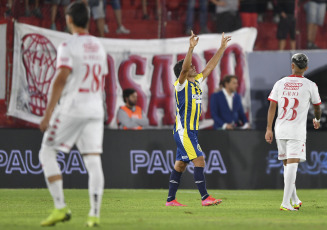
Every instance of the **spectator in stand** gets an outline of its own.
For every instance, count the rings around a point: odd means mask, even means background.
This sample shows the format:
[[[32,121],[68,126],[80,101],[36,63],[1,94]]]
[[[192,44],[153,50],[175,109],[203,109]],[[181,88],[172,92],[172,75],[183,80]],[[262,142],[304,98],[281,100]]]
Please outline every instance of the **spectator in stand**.
[[[296,27],[296,20],[294,15],[295,5],[295,0],[287,0],[289,1],[281,0],[277,0],[276,3],[276,9],[280,19],[278,25],[277,34],[277,38],[279,41],[279,50],[284,50],[286,46],[286,39],[289,33],[290,37],[290,46],[291,50],[295,50],[296,48],[296,41],[295,37]]]
[[[245,27],[253,27],[257,28],[257,20],[258,16],[257,9],[257,0],[241,0],[240,3],[240,10],[239,8],[241,18],[242,20],[242,26]]]
[[[91,13],[93,18],[96,22],[98,32],[100,37],[104,37],[105,18],[105,9],[104,4],[105,4],[104,0],[88,0],[88,4],[91,10]]]
[[[319,49],[319,48],[315,43],[318,27],[319,26],[323,26],[325,17],[327,0],[311,0],[305,4],[305,8],[307,15],[307,48],[310,49]]]
[[[12,14],[12,10],[11,12],[12,8],[12,0],[8,0],[7,2],[5,14],[5,17],[10,17]]]
[[[256,5],[257,9],[258,16],[257,21],[259,22],[263,22],[264,13],[266,12],[267,8],[267,7],[269,0],[261,0],[257,2],[257,7]]]
[[[245,129],[249,129],[250,127],[248,120],[244,112],[242,104],[240,95],[236,93],[238,85],[238,80],[237,76],[233,75],[228,75],[224,77],[222,84],[224,88],[216,93],[212,94],[210,101],[210,105],[211,115],[214,121],[214,129],[232,130],[236,128]]]
[[[35,0],[35,5],[33,11],[32,9],[32,14],[38,18],[43,18],[43,16],[41,12],[39,4],[39,0]],[[26,17],[30,17],[31,16],[31,12],[29,6],[29,0],[25,0],[25,15]]]
[[[143,14],[142,19],[146,20],[150,20],[148,19],[150,18],[147,10],[147,0],[142,0],[142,10]],[[155,18],[158,19],[159,15],[161,15],[161,9],[159,0],[156,0],[156,14]]]
[[[119,129],[123,129],[126,130],[130,129],[135,130],[140,130],[149,125],[149,122],[147,118],[140,107],[136,105],[137,101],[137,93],[135,89],[127,89],[123,90],[123,99],[125,103],[125,106],[121,106],[118,111],[117,116],[117,124]]]
[[[215,31],[219,33],[226,32],[231,32],[236,30],[242,27],[242,24],[241,19],[238,12],[239,4],[239,0],[210,0],[210,2],[214,4],[216,7],[216,11],[215,18],[217,31]]]
[[[208,33],[210,32],[208,29],[207,25],[208,5],[208,1],[206,0],[199,0],[200,8],[199,8],[200,28],[200,34]],[[194,15],[196,0],[189,0],[188,3],[187,9],[186,24],[186,28],[185,32],[188,36],[189,35],[191,34],[191,30],[193,30]]]
[[[51,24],[50,29],[53,30],[57,30],[56,26],[56,22],[55,22],[57,14],[58,5],[61,4],[64,8],[64,12],[66,12],[66,9],[69,4],[70,4],[70,0],[52,0],[51,3],[52,4],[51,9]]]
[[[120,0],[109,0],[109,2],[111,5],[114,11],[115,17],[118,27],[116,31],[117,34],[129,34],[130,32],[130,30],[126,29],[122,23],[122,13],[121,9]],[[109,29],[107,29],[106,33],[108,32],[109,34]],[[107,25],[106,27],[108,28]],[[107,0],[103,0],[105,1]]]

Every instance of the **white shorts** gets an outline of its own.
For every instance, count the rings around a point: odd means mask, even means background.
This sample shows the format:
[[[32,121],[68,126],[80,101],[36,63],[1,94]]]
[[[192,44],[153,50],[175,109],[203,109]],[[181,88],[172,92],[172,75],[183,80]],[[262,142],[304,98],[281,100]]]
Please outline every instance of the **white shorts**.
[[[71,117],[66,115],[58,114],[53,115],[50,121],[49,127],[45,133],[43,137],[42,144],[53,148],[58,151],[69,153],[69,152],[75,143],[77,147],[81,154],[94,153],[102,153],[104,125],[103,119],[99,118],[83,118]]]
[[[278,150],[278,159],[280,160],[284,160],[292,158],[299,158],[300,160],[300,162],[302,162],[306,161],[306,143],[302,141],[298,140],[286,139],[276,139]]]

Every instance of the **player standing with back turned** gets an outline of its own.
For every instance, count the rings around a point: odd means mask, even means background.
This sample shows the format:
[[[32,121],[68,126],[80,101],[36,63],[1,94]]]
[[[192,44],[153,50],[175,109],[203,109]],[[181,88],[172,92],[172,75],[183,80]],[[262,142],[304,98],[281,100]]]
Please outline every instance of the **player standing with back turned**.
[[[284,192],[283,201],[279,210],[290,211],[298,210],[302,203],[297,196],[295,183],[298,163],[306,160],[306,132],[307,116],[310,104],[313,103],[315,119],[313,119],[313,124],[315,129],[319,129],[321,113],[320,107],[321,101],[319,94],[317,85],[303,76],[304,73],[307,69],[308,58],[305,54],[297,53],[292,56],[291,61],[292,75],[283,78],[276,82],[268,98],[270,105],[268,112],[267,123],[267,130],[265,136],[266,141],[271,144],[273,139],[272,124],[274,119],[277,106],[278,106],[278,116],[275,125],[275,132],[278,151],[278,159],[283,161],[284,167]],[[290,202],[292,199],[292,205]]]
[[[91,207],[86,224],[89,228],[99,224],[100,210],[104,185],[104,179],[100,154],[102,153],[104,121],[103,94],[103,75],[108,73],[105,50],[98,39],[88,34],[87,27],[89,19],[89,12],[87,6],[82,2],[76,1],[69,5],[66,11],[66,23],[73,35],[70,39],[60,45],[58,49],[57,58],[57,70],[56,77],[52,86],[52,93],[50,97],[44,117],[40,125],[40,130],[45,131],[41,147],[39,154],[39,158],[42,165],[47,185],[54,201],[55,208],[48,218],[41,222],[41,226],[50,226],[62,221],[69,220],[72,214],[65,203],[63,191],[63,182],[61,172],[58,166],[56,157],[59,150],[68,154],[75,143],[83,157],[84,162],[90,178],[88,182],[90,203]]]
[[[190,44],[187,55],[184,60],[180,60],[174,67],[174,70],[177,80],[174,84],[175,89],[176,109],[176,121],[173,132],[177,147],[176,160],[175,165],[170,177],[169,190],[166,206],[186,206],[179,203],[175,198],[182,174],[185,170],[187,165],[191,160],[194,164],[194,179],[202,198],[202,205],[205,206],[213,205],[221,203],[221,200],[218,200],[210,196],[207,192],[204,173],[205,162],[204,155],[198,142],[197,135],[199,127],[199,118],[201,115],[202,107],[202,93],[200,85],[204,80],[214,69],[218,63],[227,46],[227,43],[231,40],[230,36],[225,37],[223,32],[220,48],[207,64],[205,68],[201,73],[197,73],[194,65],[192,65],[192,54],[194,49],[198,42],[199,38],[191,31]]]

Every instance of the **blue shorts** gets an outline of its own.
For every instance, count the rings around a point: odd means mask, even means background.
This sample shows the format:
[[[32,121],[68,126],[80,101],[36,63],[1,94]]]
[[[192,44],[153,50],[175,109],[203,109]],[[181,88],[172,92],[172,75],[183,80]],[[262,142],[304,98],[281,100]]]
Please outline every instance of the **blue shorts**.
[[[182,130],[175,131],[174,134],[174,138],[177,145],[176,161],[182,161],[188,163],[194,159],[201,156],[205,156],[198,142],[197,133],[196,129],[195,131],[186,130],[180,129]]]
[[[118,10],[121,9],[120,0],[109,0],[109,4],[111,5],[114,10]]]

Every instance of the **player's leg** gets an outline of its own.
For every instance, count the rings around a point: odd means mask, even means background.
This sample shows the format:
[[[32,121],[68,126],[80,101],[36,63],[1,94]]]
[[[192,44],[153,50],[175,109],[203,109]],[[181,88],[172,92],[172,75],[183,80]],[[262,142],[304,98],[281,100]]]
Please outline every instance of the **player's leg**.
[[[85,166],[88,172],[89,178],[88,185],[89,189],[90,207],[89,216],[87,222],[87,226],[91,227],[99,225],[100,221],[100,210],[101,206],[104,187],[104,178],[100,154],[86,154],[83,158]]]
[[[83,156],[84,163],[89,175],[88,186],[89,191],[90,207],[89,215],[86,224],[89,227],[93,227],[99,225],[100,221],[100,210],[101,206],[104,187],[104,178],[101,159],[101,154],[103,151],[102,147],[103,139],[103,119],[86,119],[84,122],[85,126],[84,126],[78,139],[76,143],[77,148],[79,149]]]
[[[57,151],[68,153],[73,145],[79,133],[79,130],[81,126],[78,119],[64,116],[59,114],[54,114],[50,121],[50,125],[48,129],[45,133],[43,137],[41,148],[39,154],[39,158],[42,165],[45,178],[50,193],[53,198],[55,206],[55,209],[47,219],[40,224],[43,226],[48,226],[56,224],[58,222],[68,220],[70,219],[71,215],[70,211],[66,205],[64,200],[63,187],[63,182],[60,170],[56,159]]]
[[[176,160],[174,168],[171,173],[169,181],[169,190],[166,206],[185,206],[176,201],[176,195],[180,182],[182,174],[185,170],[186,169],[187,163],[179,160]]]
[[[54,202],[55,208],[52,213],[48,217],[48,218],[41,222],[41,226],[48,226],[55,225],[57,222],[69,220],[71,216],[71,213],[65,203],[63,189],[63,182],[61,173],[56,159],[57,153],[53,148],[43,145],[41,148],[39,155],[39,158],[42,165],[46,183]]]
[[[292,204],[293,208],[298,209],[302,206],[302,201],[298,198],[296,190],[296,186],[294,186],[294,189],[291,196]]]
[[[202,204],[204,206],[208,206],[217,204],[221,203],[221,200],[218,200],[214,198],[209,195],[206,188],[206,184],[204,172],[205,162],[204,158],[204,154],[198,142],[197,135],[197,131],[191,132],[193,131],[189,131],[188,134],[188,138],[185,138],[184,143],[185,147],[186,147],[189,158],[193,162],[194,166],[194,180],[197,186],[201,196]]]
[[[284,180],[285,185],[284,188],[284,193],[282,206],[287,209],[290,210],[297,210],[290,204],[290,200],[295,189],[296,173],[297,175],[298,164],[300,161],[305,161],[305,143],[300,141],[294,140],[288,140],[286,141],[287,169],[285,173]]]
[[[178,131],[174,133],[174,138],[177,146],[176,159],[174,168],[171,173],[169,181],[169,190],[167,199],[166,206],[185,206],[176,201],[176,195],[180,182],[182,174],[185,171],[187,164],[189,161],[188,157],[183,145],[183,131]]]
[[[213,198],[213,197],[208,194],[206,186],[206,182],[204,172],[205,163],[204,156],[200,156],[196,158],[192,160],[192,161],[194,165],[194,179],[195,183],[197,186],[201,196],[202,204],[204,206],[208,206],[220,204],[222,201],[223,200]]]
[[[282,206],[287,209],[291,210],[295,209],[290,205],[290,202],[291,196],[295,188],[296,175],[298,166],[298,164],[300,160],[299,158],[290,158],[288,159],[287,160],[287,168],[284,179],[284,185],[285,183],[284,189],[284,193]]]

